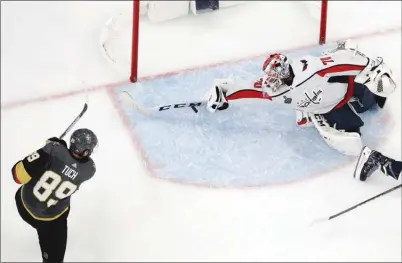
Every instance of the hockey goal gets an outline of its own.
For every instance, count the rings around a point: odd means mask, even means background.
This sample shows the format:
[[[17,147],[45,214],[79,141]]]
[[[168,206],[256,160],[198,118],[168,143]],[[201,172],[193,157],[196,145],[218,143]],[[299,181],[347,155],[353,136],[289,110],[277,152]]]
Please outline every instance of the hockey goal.
[[[211,20],[223,15],[218,12],[229,12],[229,9],[222,8],[217,12],[212,6],[205,19],[199,18],[205,14],[197,16],[196,1],[145,1],[134,0],[126,3],[124,7],[111,18],[107,22],[101,34],[100,45],[101,51],[105,57],[121,70],[127,73],[131,82],[137,82],[139,70],[143,69],[142,75],[147,75],[147,68],[142,66],[169,60],[174,69],[175,58],[172,53],[181,52],[185,49],[182,44],[183,40],[189,42],[188,45],[199,45],[199,49],[205,50],[214,48],[207,41],[216,41],[215,36],[208,37],[206,30],[211,31],[221,27],[222,32],[247,30],[243,28],[244,22],[218,20],[211,26]],[[326,42],[327,14],[328,0],[316,1],[298,1],[283,3],[252,2],[242,1],[203,1],[206,2],[217,2],[223,5],[231,6],[230,2],[238,6],[230,10],[239,20],[245,19],[240,16],[253,11],[251,3],[263,5],[268,10],[261,14],[254,14],[250,17],[254,24],[250,23],[249,28],[261,27],[261,22],[268,24],[264,28],[274,28],[282,26],[282,20],[286,20],[290,27],[282,30],[295,34],[301,31],[306,31],[306,38],[311,39],[316,35],[317,42],[321,45]],[[307,22],[303,22],[303,27],[299,28],[301,20],[292,21],[294,9],[303,9]],[[239,39],[228,37],[228,45],[239,45]],[[259,29],[253,35],[265,35],[265,30]],[[252,49],[259,50],[259,46],[253,47],[253,43],[244,43]],[[194,60],[202,62],[202,58],[196,58],[197,54],[193,51]],[[191,35],[192,28],[201,32],[196,35]],[[205,38],[192,41],[195,37],[204,34]],[[146,62],[140,59],[143,54],[147,54]],[[275,31],[270,33],[267,29],[266,34],[282,34]],[[160,63],[153,66],[161,66],[160,73],[165,69]],[[256,37],[256,42],[268,40]],[[204,22],[207,29],[202,28]],[[283,9],[279,4],[286,5]],[[222,60],[227,59],[223,54]],[[190,50],[188,54],[182,56],[190,56]],[[214,57],[220,58],[215,53]],[[248,35],[244,31],[242,35]],[[290,37],[288,42],[293,41]],[[221,53],[225,53],[223,48]]]

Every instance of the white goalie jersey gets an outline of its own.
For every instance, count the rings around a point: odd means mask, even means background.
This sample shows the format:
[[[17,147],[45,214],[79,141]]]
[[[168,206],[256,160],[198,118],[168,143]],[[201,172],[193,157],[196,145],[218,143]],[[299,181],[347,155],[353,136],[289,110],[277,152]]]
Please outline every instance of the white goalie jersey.
[[[340,107],[348,101],[353,93],[354,77],[358,74],[368,65],[369,61],[366,57],[361,56],[349,50],[342,50],[328,55],[319,57],[305,56],[290,63],[295,76],[291,87],[284,85],[274,93],[268,94],[273,100],[286,103],[284,97],[286,97],[288,104],[299,110],[318,114],[327,112],[336,107]],[[344,78],[335,78],[340,76],[348,76],[346,84]]]
[[[360,123],[344,125],[331,126],[323,116],[348,104],[349,108],[357,114],[356,110],[348,103],[352,101],[356,101],[363,106],[355,96],[359,93],[358,89],[363,85],[376,96],[375,100],[380,101],[379,97],[387,98],[396,88],[396,84],[393,78],[391,70],[386,66],[381,57],[371,59],[357,50],[357,45],[351,48],[351,42],[339,42],[336,49],[317,57],[308,55],[291,60],[283,54],[277,53],[271,54],[265,61],[262,69],[265,75],[253,84],[237,82],[226,79],[218,79],[214,81],[214,86],[209,93],[207,108],[210,112],[226,109],[229,105],[228,101],[237,99],[254,98],[267,99],[284,105],[295,110],[297,125],[305,127],[315,126],[328,145],[347,155],[358,155],[363,147],[359,131]]]
[[[341,107],[349,100],[353,93],[354,78],[369,64],[370,59],[349,49],[337,51],[320,57],[308,56],[304,56],[290,61],[290,67],[294,75],[293,83],[289,86],[283,85],[275,91],[269,90],[263,92],[261,86],[263,80],[262,78],[252,85],[246,85],[233,82],[229,80],[216,80],[215,84],[220,86],[225,91],[227,100],[231,100],[245,98],[257,98],[268,99],[274,102],[282,103],[291,108],[305,112],[319,114],[326,113],[337,107]]]

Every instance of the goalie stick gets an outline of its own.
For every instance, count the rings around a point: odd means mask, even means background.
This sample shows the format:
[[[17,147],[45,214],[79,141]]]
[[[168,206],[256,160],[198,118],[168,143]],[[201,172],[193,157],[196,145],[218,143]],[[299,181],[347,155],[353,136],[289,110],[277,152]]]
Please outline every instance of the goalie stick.
[[[148,115],[149,115],[156,112],[160,112],[173,109],[190,108],[196,113],[198,113],[198,111],[196,107],[200,107],[201,106],[206,105],[207,101],[196,101],[173,104],[162,105],[153,107],[146,108],[135,102],[134,98],[126,91],[121,92],[121,97],[136,110],[143,114]]]

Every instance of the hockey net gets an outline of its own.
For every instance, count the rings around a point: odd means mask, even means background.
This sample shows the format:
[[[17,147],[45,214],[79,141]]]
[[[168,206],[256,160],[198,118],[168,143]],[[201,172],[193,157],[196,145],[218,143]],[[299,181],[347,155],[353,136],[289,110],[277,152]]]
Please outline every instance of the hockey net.
[[[121,4],[114,15],[106,22],[100,37],[100,49],[105,58],[109,61],[120,71],[130,76],[130,82],[136,82],[139,76],[148,75],[155,72],[161,73],[172,70],[179,70],[185,67],[193,67],[208,63],[215,63],[243,56],[251,56],[267,52],[267,50],[288,48],[294,45],[293,36],[303,40],[300,45],[322,44],[326,43],[327,12],[328,4],[327,0],[315,1],[281,1],[275,2],[219,1],[220,5],[219,10],[200,12],[196,11],[195,1],[145,1],[133,0]],[[210,54],[212,58],[206,59],[205,53]],[[278,37],[283,40],[278,42]]]

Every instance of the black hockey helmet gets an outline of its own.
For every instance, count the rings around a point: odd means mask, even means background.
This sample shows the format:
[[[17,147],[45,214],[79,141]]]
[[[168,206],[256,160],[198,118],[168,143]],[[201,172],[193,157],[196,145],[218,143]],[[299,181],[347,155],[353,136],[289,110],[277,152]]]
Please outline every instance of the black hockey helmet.
[[[72,134],[70,138],[70,146],[69,151],[82,158],[85,157],[89,157],[97,146],[98,144],[98,140],[96,135],[91,130],[84,128],[82,129],[78,129],[72,133]]]

